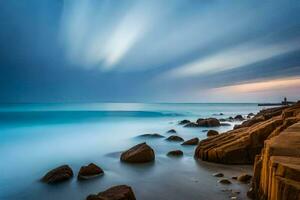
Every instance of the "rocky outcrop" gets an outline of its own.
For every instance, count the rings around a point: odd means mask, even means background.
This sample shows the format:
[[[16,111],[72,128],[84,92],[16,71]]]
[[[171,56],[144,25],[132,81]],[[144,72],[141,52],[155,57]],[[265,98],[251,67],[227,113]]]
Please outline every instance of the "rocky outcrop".
[[[174,150],[169,152],[168,151],[167,156],[174,156],[178,157],[179,156],[183,156],[183,152],[180,150]]]
[[[145,143],[141,143],[133,147],[126,151],[121,154],[120,160],[124,162],[135,163],[141,163],[150,162],[155,160],[155,154],[153,149]]]
[[[243,123],[240,127],[217,136],[211,137],[201,141],[195,151],[195,157],[207,161],[231,164],[250,164],[254,163],[255,158],[261,151],[264,145],[264,141],[275,135],[278,135],[278,133],[295,122],[300,121],[300,103],[295,104],[295,105],[287,107],[274,108],[261,111],[247,123]]]
[[[73,177],[73,172],[71,168],[67,165],[63,165],[61,166],[56,168],[50,171],[45,175],[43,177],[41,180],[46,183],[50,184],[62,182],[68,180]]]
[[[174,135],[169,136],[166,140],[171,141],[179,142],[184,141],[183,138],[179,137],[181,136]]]
[[[95,195],[90,195],[85,199],[88,200],[136,200],[134,193],[131,187],[126,185],[117,185],[119,186],[115,186],[108,189]]]
[[[104,171],[98,166],[93,163],[90,163],[90,164],[86,166],[82,166],[80,169],[79,173],[78,174],[78,179],[81,180],[85,180],[93,178],[104,174]]]
[[[248,193],[250,197],[261,200],[271,199],[281,200],[285,199],[294,200],[300,199],[300,121],[284,130],[279,134],[271,138],[266,141],[261,155],[257,156],[254,165],[254,175],[252,183],[252,187]],[[285,110],[283,114],[286,117],[295,116],[299,116],[299,111],[294,110],[292,114]]]
[[[197,145],[199,143],[199,139],[197,138],[193,138],[191,139],[186,141],[181,144],[183,145]]]
[[[199,118],[201,119],[198,119],[196,123],[199,125],[197,126],[206,127],[213,127],[220,126],[220,124],[219,120],[215,118],[211,118],[203,119]]]

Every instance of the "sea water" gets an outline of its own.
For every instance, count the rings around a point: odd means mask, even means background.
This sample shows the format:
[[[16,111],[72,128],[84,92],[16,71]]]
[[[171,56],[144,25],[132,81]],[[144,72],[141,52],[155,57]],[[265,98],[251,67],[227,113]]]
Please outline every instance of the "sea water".
[[[158,139],[148,139],[136,137],[139,135],[149,133],[158,133],[166,137],[170,135],[167,131],[174,128],[184,140],[194,138],[205,139],[207,128],[185,128],[178,124],[179,120],[188,119],[194,122],[198,118],[214,117],[219,118],[225,118],[239,114],[246,115],[251,112],[256,113],[259,109],[257,104],[199,104],[189,103],[183,104],[169,103],[155,104],[127,103],[94,103],[91,104],[0,104],[0,199],[7,200],[23,199],[27,200],[44,199],[69,200],[84,199],[89,194],[99,192],[116,184],[128,184],[132,187],[138,199],[216,199],[228,199],[216,185],[216,180],[211,177],[211,173],[220,168],[224,171],[233,169],[235,166],[218,166],[208,163],[200,163],[193,158],[194,146],[183,146],[175,142],[169,142],[162,138]],[[154,163],[134,165],[123,163],[119,160],[120,152],[145,141],[155,150],[156,158]],[[47,185],[40,182],[40,178],[48,171],[63,164],[69,164],[74,172],[75,177],[71,180],[57,185]],[[88,181],[77,181],[76,176],[81,166],[92,162],[100,166],[105,172],[104,176]],[[167,151],[181,149],[185,153],[182,158],[170,158],[166,156]],[[231,123],[231,126],[223,126],[212,129],[222,132],[232,129],[235,123]],[[242,191],[242,186],[233,186]]]

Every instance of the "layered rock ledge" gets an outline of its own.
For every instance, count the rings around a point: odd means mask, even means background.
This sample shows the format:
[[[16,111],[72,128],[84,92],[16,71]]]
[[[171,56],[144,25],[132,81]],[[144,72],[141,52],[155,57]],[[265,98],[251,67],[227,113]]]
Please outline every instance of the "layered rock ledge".
[[[288,107],[287,106],[263,110],[255,116],[241,125],[232,130],[222,134],[202,140],[197,147],[195,151],[195,157],[207,161],[229,164],[250,164],[254,163],[255,158],[261,151],[264,145],[264,141],[277,135],[285,129],[296,122],[300,121],[300,102],[296,104]]]

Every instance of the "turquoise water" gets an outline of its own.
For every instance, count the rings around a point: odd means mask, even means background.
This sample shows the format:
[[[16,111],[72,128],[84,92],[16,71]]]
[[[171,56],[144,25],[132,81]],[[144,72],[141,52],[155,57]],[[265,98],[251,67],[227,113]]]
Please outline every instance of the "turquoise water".
[[[153,164],[137,165],[130,165],[119,162],[119,152],[145,140],[135,137],[146,133],[159,133],[168,137],[166,131],[173,128],[177,130],[179,135],[185,139],[189,139],[193,137],[206,138],[205,128],[187,128],[177,125],[178,121],[184,119],[194,120],[207,117],[225,118],[239,114],[246,115],[251,112],[258,112],[257,104],[149,104],[127,103],[96,103],[94,104],[9,104],[0,106],[0,199],[84,199],[88,194],[97,192],[116,184],[128,184],[132,186],[139,199],[156,199],[159,191],[159,199],[169,199],[172,192],[177,191],[173,199],[184,199],[190,190],[188,199],[199,199],[205,190],[206,200],[210,192],[221,199],[225,195],[219,190],[212,189],[209,184],[215,184],[215,180],[210,180],[211,169],[204,167],[193,159],[194,147],[184,147],[177,143],[171,143],[161,139],[151,139],[146,142],[154,148],[156,155],[156,160]],[[70,164],[76,174],[81,166],[93,162],[104,168],[105,175],[101,178],[82,183],[76,181],[75,176],[71,181],[54,186],[44,185],[38,181],[46,171],[62,164]],[[167,152],[176,149],[183,149],[185,156],[180,159],[171,159],[166,156]],[[221,132],[227,131],[233,127],[233,122],[231,126],[224,126],[215,129]],[[181,192],[177,192],[178,182],[186,188],[181,187]],[[196,178],[205,179],[206,176],[207,181],[192,181]],[[197,183],[202,185],[200,189]],[[218,114],[222,112],[223,116]]]

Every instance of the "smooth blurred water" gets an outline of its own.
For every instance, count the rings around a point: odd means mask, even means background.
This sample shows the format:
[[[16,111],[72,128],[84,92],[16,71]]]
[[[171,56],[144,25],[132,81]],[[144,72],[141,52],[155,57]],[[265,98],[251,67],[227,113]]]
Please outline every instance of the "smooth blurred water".
[[[190,191],[189,199],[199,199],[202,190],[198,188],[197,184],[201,184],[203,190],[214,195],[224,196],[220,191],[212,188],[210,184],[216,184],[209,178],[212,167],[205,167],[193,159],[194,147],[184,147],[177,143],[168,142],[163,139],[148,139],[147,143],[154,148],[156,155],[156,160],[153,164],[137,165],[130,165],[119,162],[119,152],[145,140],[135,136],[147,133],[159,133],[165,136],[171,135],[165,132],[173,128],[177,130],[179,135],[185,139],[189,139],[193,137],[206,138],[205,128],[184,128],[176,123],[180,120],[185,119],[194,120],[207,117],[225,118],[239,114],[246,115],[251,112],[257,112],[259,108],[254,104],[149,104],[127,103],[96,103],[94,104],[16,104],[0,105],[0,199],[84,199],[88,194],[97,192],[116,184],[128,184],[133,187],[138,199],[154,199],[160,190],[159,199],[169,199],[172,192],[178,193],[172,199],[183,199],[183,195]],[[96,163],[105,170],[105,175],[100,178],[82,183],[77,181],[75,176],[71,181],[53,186],[42,184],[39,180],[48,170],[63,164],[69,164],[73,169],[76,175],[80,167],[91,162]],[[179,160],[166,157],[167,152],[176,149],[183,149],[185,156]],[[232,126],[224,126],[214,129],[222,132],[232,128]],[[178,192],[178,182],[182,181],[181,192]],[[206,177],[206,181],[200,181]],[[223,112],[223,116],[218,114]],[[208,192],[206,188],[211,188]]]

